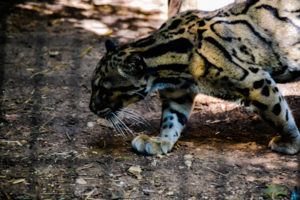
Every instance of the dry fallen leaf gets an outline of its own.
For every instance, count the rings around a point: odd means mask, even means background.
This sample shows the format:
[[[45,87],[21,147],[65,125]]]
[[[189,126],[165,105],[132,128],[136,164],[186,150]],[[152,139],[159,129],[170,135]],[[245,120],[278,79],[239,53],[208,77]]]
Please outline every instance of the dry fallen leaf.
[[[32,72],[36,71],[38,69],[32,68],[26,68],[27,71]]]
[[[88,52],[90,52],[93,47],[91,46],[89,46],[80,56],[81,58],[85,56]]]
[[[6,120],[11,121],[15,121],[19,119],[20,117],[20,115],[16,114],[6,114],[5,116]]]
[[[43,70],[39,72],[33,74],[30,78],[32,78],[38,75],[48,75],[52,73],[52,71],[51,73],[48,69],[44,69],[46,70]]]
[[[107,33],[106,33],[101,36],[108,36],[112,34],[113,32],[112,28],[111,30],[110,28]]]
[[[54,57],[59,55],[59,51],[49,51],[48,53],[50,57]]]
[[[26,181],[23,177],[22,179],[18,179],[13,181],[12,184],[15,184],[24,183],[22,182],[26,183]]]
[[[59,70],[63,68],[68,67],[72,64],[70,63],[63,63],[58,65],[57,65],[52,68],[53,71]]]

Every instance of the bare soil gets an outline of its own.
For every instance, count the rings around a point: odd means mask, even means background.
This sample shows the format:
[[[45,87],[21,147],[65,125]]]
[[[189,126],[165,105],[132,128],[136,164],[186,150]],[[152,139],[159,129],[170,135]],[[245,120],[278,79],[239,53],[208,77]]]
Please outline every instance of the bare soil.
[[[198,96],[194,112],[176,148],[169,155],[158,157],[141,155],[132,150],[129,137],[125,139],[90,112],[88,106],[90,94],[90,78],[95,65],[104,53],[104,41],[109,37],[120,43],[130,42],[137,38],[145,36],[160,26],[166,18],[166,0],[138,0],[134,1],[112,0],[93,1],[75,0],[28,1],[4,1],[0,3],[0,157],[0,199],[183,199],[291,199],[292,192],[300,183],[300,155],[282,155],[271,151],[267,146],[270,139],[278,133],[252,112],[236,104],[201,95]],[[150,128],[127,120],[129,127],[136,133],[157,134],[159,129],[160,115],[160,102],[156,96],[150,100],[142,101],[130,107],[136,110],[150,123]],[[296,122],[300,128],[300,82],[279,86],[293,111]],[[275,186],[285,191],[283,195],[268,195],[266,189],[268,185]],[[132,172],[132,167],[138,169]]]

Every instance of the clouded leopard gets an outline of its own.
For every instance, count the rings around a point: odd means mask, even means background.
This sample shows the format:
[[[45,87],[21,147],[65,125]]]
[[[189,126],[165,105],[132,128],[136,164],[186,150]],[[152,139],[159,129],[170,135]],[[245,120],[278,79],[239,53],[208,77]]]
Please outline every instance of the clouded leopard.
[[[162,112],[160,134],[156,137],[150,137],[143,135],[137,136],[132,142],[133,148],[140,152],[152,155],[169,153],[176,142],[186,124],[191,112],[195,95],[201,93],[229,100],[241,100],[245,106],[250,106],[268,123],[276,128],[281,135],[271,140],[270,145],[272,150],[287,154],[294,154],[300,151],[300,136],[291,112],[275,82],[282,83],[293,81],[300,76],[300,0],[251,0],[243,3],[230,5],[222,9],[211,12],[191,11],[180,13],[172,17],[155,32],[149,36],[132,43],[119,46],[115,46],[110,40],[106,42],[107,53],[99,62],[94,72],[92,80],[92,92],[90,104],[90,109],[100,117],[116,122],[115,126],[122,126],[117,121],[117,113],[130,104],[142,99],[151,92],[158,90],[162,103]]]

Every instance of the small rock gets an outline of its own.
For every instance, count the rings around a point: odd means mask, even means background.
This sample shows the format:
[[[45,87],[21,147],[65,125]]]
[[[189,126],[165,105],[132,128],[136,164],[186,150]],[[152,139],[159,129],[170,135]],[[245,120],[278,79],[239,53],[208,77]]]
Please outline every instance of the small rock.
[[[140,166],[132,166],[127,170],[131,173],[135,173],[134,174],[138,173],[142,173],[140,172],[142,171]]]
[[[184,162],[187,167],[190,168],[192,164],[192,161],[191,160],[187,160]]]
[[[122,187],[125,183],[126,182],[121,181],[118,183],[113,184],[118,187]]]
[[[184,159],[186,160],[190,160],[194,157],[193,156],[189,154],[185,154],[187,155],[184,155]]]
[[[151,162],[151,166],[155,167],[157,164],[157,160],[154,160]]]
[[[115,200],[120,199],[124,196],[124,192],[120,190],[117,190],[112,192],[111,197],[110,199]]]
[[[76,178],[76,183],[79,184],[84,185],[82,184],[87,184],[87,183],[84,179],[80,178],[78,178],[77,180]]]
[[[158,194],[163,194],[164,192],[164,190],[160,190],[159,189]]]
[[[184,160],[186,160],[184,162],[187,167],[190,168],[192,166],[192,162],[193,156],[189,154],[188,154],[184,156]]]
[[[87,124],[88,128],[93,128],[95,125],[95,123],[93,122],[88,122]]]
[[[154,190],[144,189],[143,188],[143,193],[146,195],[150,195],[150,193],[154,193],[155,191]]]

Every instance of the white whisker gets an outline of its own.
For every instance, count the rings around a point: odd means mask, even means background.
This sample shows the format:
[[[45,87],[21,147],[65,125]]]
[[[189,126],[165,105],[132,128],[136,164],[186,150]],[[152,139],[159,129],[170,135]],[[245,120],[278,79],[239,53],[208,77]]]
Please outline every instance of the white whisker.
[[[131,120],[140,124],[142,124],[141,120],[137,116],[133,115],[132,114],[125,111],[121,111],[123,112],[119,112],[118,114],[123,117],[127,119]]]
[[[127,133],[129,132],[131,135],[135,136],[135,135],[127,125],[114,113],[111,114],[115,117],[116,121],[117,120]]]
[[[111,116],[108,120],[110,121],[116,131],[122,135],[124,137],[126,137],[126,135],[122,129],[118,124],[119,123],[115,123],[116,119],[115,116]]]
[[[135,92],[135,94],[136,94],[144,98],[146,97],[142,94],[138,92]]]
[[[130,117],[134,119],[141,124],[142,124],[148,127],[151,127],[150,123],[142,116],[139,114],[134,110],[127,108],[125,109],[123,109],[122,112],[123,112]]]

